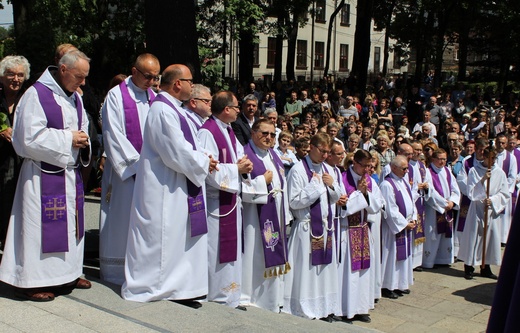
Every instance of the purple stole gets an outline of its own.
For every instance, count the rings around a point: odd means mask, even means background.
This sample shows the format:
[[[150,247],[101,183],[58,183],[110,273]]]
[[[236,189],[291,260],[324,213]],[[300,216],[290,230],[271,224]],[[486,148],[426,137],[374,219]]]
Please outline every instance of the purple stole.
[[[418,245],[425,242],[424,224],[425,212],[424,199],[423,197],[419,197],[415,204],[417,211],[417,226],[412,231],[414,241],[414,245]],[[421,182],[424,182],[426,178],[426,166],[420,161],[418,161],[419,169],[421,177]],[[411,173],[409,171],[409,176],[413,176],[414,169],[410,164],[409,169]],[[412,180],[410,183],[412,184]]]
[[[237,194],[219,190],[219,210],[220,214],[219,223],[219,259],[220,263],[234,262],[237,258],[238,231],[237,226],[237,212],[236,208]],[[201,128],[204,128],[211,132],[219,150],[219,163],[232,163],[231,148],[236,155],[236,138],[230,126],[228,128],[230,138],[232,143],[232,147],[228,147],[226,139],[216,121],[213,117],[210,117]]]
[[[122,95],[123,107],[125,115],[125,126],[126,136],[138,153],[140,153],[142,148],[142,136],[139,118],[138,113],[137,105],[134,99],[130,96],[126,81],[120,83],[119,87]],[[148,89],[148,94],[150,98],[149,105],[154,100],[155,94],[151,89]]]
[[[190,224],[191,237],[199,236],[208,232],[206,215],[206,211],[203,192],[201,187],[196,186],[195,184],[186,177],[187,187],[187,201]],[[155,97],[153,103],[162,102],[166,104],[178,114],[181,127],[185,140],[191,144],[194,150],[196,150],[195,142],[188,123],[186,119],[168,99],[160,94]]]
[[[66,193],[66,179],[65,170],[59,167],[43,162],[41,162],[41,206],[42,228],[42,253],[64,252],[68,252],[67,208]],[[47,128],[64,129],[62,109],[57,103],[54,98],[54,94],[48,87],[37,81],[33,86],[36,90],[42,107],[47,119]],[[79,241],[84,237],[84,195],[83,184],[81,174],[77,168],[75,169],[76,183],[76,236]],[[75,93],[76,100],[75,101],[78,119],[78,130],[81,130],[83,106],[79,95]]]
[[[200,130],[201,126],[198,123],[193,117],[192,114],[191,116],[188,110],[186,113],[187,116],[191,121],[197,129],[198,130]]]
[[[349,245],[351,257],[351,268],[353,272],[358,270],[370,268],[370,252],[369,231],[368,222],[366,221],[367,215],[366,211],[364,211],[364,221],[362,221],[361,211],[348,216]],[[343,181],[348,197],[357,190],[357,184],[355,183],[350,169],[347,169],[343,174]],[[364,175],[367,182],[368,191],[372,191],[372,183],[371,178],[368,174]]]
[[[278,217],[276,203],[273,193],[269,193],[267,203],[265,204],[256,204],[259,221],[259,226],[261,233],[261,238],[264,252],[265,266],[266,269],[271,267],[284,265],[288,262],[286,256],[287,252],[285,230],[285,221],[283,201],[282,202],[282,225]],[[244,146],[244,152],[252,162],[253,166],[253,170],[251,173],[251,178],[255,178],[263,175],[266,171],[264,163],[256,154],[250,142]],[[268,153],[271,157],[274,164],[283,188],[284,182],[282,175],[284,168],[283,163],[276,154],[273,149],[269,149]],[[275,267],[274,272],[271,270],[266,276],[272,277],[278,275]],[[267,186],[268,191],[271,192],[273,188],[272,183]],[[280,270],[282,275],[284,272]]]
[[[317,265],[328,264],[332,263],[332,244],[333,236],[332,238],[333,229],[332,212],[330,206],[330,199],[327,191],[327,202],[328,210],[326,231],[326,247],[325,249],[323,236],[325,235],[324,227],[322,221],[322,215],[320,202],[322,198],[318,198],[310,207],[311,241],[311,257],[312,265],[316,266]],[[310,157],[305,157],[302,162],[308,177],[309,183],[314,175],[313,174],[309,165]],[[327,170],[324,163],[322,164],[324,174]],[[315,235],[321,235],[318,237]]]
[[[451,238],[453,230],[452,229],[453,219],[452,212],[451,210],[443,214],[436,212],[436,219],[437,233],[440,234],[444,233],[446,238]],[[448,188],[450,192],[445,195],[442,186],[440,182],[439,176],[431,166],[430,168],[434,187],[437,192],[443,197],[447,196],[449,197],[451,193],[451,172],[445,166],[444,169],[447,175]]]
[[[410,232],[405,227],[402,231],[395,235],[396,239],[396,260],[399,261],[406,260],[409,256],[411,252]],[[403,196],[401,192],[397,187],[394,180],[391,176],[387,176],[385,179],[390,183],[393,188],[397,206],[401,215],[406,218],[406,208]],[[413,200],[409,186],[405,186],[409,195],[411,200]]]
[[[459,216],[457,224],[457,231],[459,232],[463,232],[467,215],[471,201],[467,196],[463,195],[462,196],[459,212],[458,213]],[[474,166],[475,153],[470,158],[465,161],[463,167],[465,168],[466,174],[469,174],[469,170]]]
[[[512,204],[511,219],[514,215],[514,214],[516,206],[516,202],[518,194],[518,191],[516,185],[512,194]],[[515,148],[512,153],[513,153],[516,159],[517,163],[517,174],[520,173],[520,150],[519,150]]]

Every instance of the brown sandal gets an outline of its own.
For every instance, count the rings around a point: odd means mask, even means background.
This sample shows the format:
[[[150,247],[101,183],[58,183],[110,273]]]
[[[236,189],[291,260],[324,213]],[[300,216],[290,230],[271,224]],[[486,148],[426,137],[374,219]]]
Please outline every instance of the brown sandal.
[[[15,292],[15,296],[19,298],[37,302],[45,302],[52,301],[56,298],[55,297],[54,293],[46,291],[40,290],[42,289],[24,288],[16,288]]]

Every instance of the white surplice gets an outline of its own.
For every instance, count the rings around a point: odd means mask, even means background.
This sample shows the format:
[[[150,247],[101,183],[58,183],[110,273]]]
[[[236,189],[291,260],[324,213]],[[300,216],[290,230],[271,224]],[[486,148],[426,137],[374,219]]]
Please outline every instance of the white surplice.
[[[24,158],[18,182],[2,260],[0,267],[0,280],[17,287],[27,288],[60,285],[73,281],[82,274],[84,246],[84,237],[79,242],[76,236],[76,181],[75,168],[78,158],[79,150],[72,147],[73,131],[81,130],[88,133],[88,118],[83,109],[81,128],[78,128],[77,110],[75,104],[76,94],[68,96],[57,83],[51,73],[56,68],[50,67],[37,80],[52,90],[54,99],[62,109],[64,129],[47,128],[47,120],[34,87],[29,88],[22,97],[16,109],[13,131],[13,146],[19,156]],[[64,168],[67,209],[68,252],[42,253],[41,212],[41,202],[40,161]]]
[[[308,155],[307,157],[292,167],[287,177],[288,185],[289,203],[294,219],[289,240],[289,262],[292,268],[286,276],[285,283],[285,292],[283,312],[309,318],[320,318],[339,313],[338,275],[337,268],[335,231],[332,232],[332,263],[322,265],[312,265],[311,254],[311,234],[310,207],[316,200],[320,198],[320,207],[323,221],[327,221],[329,207],[327,203],[329,198],[331,204],[337,202],[341,194],[339,185],[335,180],[333,185],[334,190],[324,185],[321,177],[323,173],[323,164],[312,164]],[[303,163],[309,163],[311,170],[318,174],[318,178],[312,178],[310,182]],[[327,167],[328,172],[332,175],[333,171],[331,167]],[[324,242],[328,237],[323,237]]]
[[[367,192],[367,200],[361,192],[357,190],[349,195],[345,213],[340,221],[341,230],[340,235],[340,254],[341,260],[338,265],[339,294],[341,303],[340,306],[340,315],[351,318],[358,314],[368,314],[369,310],[374,308],[374,301],[376,293],[377,285],[381,281],[377,277],[377,272],[380,268],[380,255],[375,251],[379,251],[379,242],[374,236],[373,230],[380,228],[380,223],[377,218],[382,207],[382,196],[376,183],[372,178],[372,190]],[[350,241],[348,221],[348,217],[357,212],[361,212],[361,221],[368,221],[369,225],[370,266],[369,268],[352,271]],[[346,172],[350,172],[356,185],[361,177],[354,172],[351,167]]]
[[[108,93],[102,108],[103,130],[103,144],[107,158],[105,163],[102,182],[99,240],[100,270],[100,275],[103,280],[120,285],[124,282],[124,263],[132,197],[134,188],[135,176],[139,159],[139,154],[126,136],[126,122],[120,85],[111,89]],[[130,96],[136,103],[139,124],[142,135],[149,110],[149,100],[154,96],[149,96],[148,91],[135,86],[130,77],[125,80]]]
[[[422,266],[426,268],[432,268],[436,264],[452,264],[454,260],[453,249],[453,237],[447,238],[444,233],[440,234],[437,233],[437,226],[436,222],[437,218],[436,212],[444,214],[449,200],[454,203],[453,209],[458,211],[459,207],[461,194],[455,178],[451,172],[444,167],[440,169],[431,164],[431,168],[438,171],[439,180],[443,190],[444,196],[441,196],[435,189],[433,185],[433,180],[430,185],[431,197],[426,201],[425,214],[425,232],[426,240],[424,244],[423,262]],[[451,178],[451,188],[450,188],[446,177]],[[433,173],[435,171],[429,170]]]
[[[262,230],[260,230],[257,204],[266,204],[269,194],[264,176],[260,175],[251,181],[245,181],[242,186],[243,200],[244,249],[242,257],[242,283],[240,305],[252,305],[278,313],[283,303],[283,274],[267,278],[263,277],[266,271]],[[272,171],[272,185],[276,207],[280,230],[284,230],[281,235],[285,235],[285,228],[291,218],[287,196],[287,183],[285,179],[283,168],[281,172],[284,184],[283,188],[277,169],[269,151],[260,149],[250,142],[256,154],[263,162],[266,169]],[[286,240],[281,237],[279,241],[285,244]],[[252,195],[243,195],[247,193]]]
[[[516,180],[518,176],[517,169],[517,163],[515,155],[506,150],[502,152],[497,154],[496,160],[496,164],[505,172],[507,178],[507,182],[510,195],[509,198],[509,202],[502,213],[499,217],[499,224],[501,236],[501,243],[507,243],[507,239],[509,234],[512,218],[511,209],[512,211],[512,193],[514,192],[516,184]],[[504,170],[504,164],[506,157],[508,154],[510,162],[509,165],[509,170]]]
[[[470,266],[482,264],[483,231],[484,225],[484,205],[483,201],[487,196],[487,189],[486,184],[482,184],[481,179],[488,170],[481,163],[469,170],[467,187],[469,191],[468,194],[471,201],[464,229],[460,237],[460,246],[458,258],[464,261],[465,264]],[[502,256],[501,251],[501,236],[500,229],[501,217],[505,209],[510,203],[510,197],[509,188],[506,176],[502,169],[495,164],[491,171],[489,197],[491,200],[491,205],[488,211],[488,226],[486,238],[486,257],[485,264],[490,265],[500,265]]]
[[[208,255],[209,281],[208,300],[224,304],[231,307],[235,307],[239,305],[241,293],[242,269],[242,205],[240,195],[242,177],[238,172],[238,167],[236,163],[243,155],[243,147],[237,139],[237,153],[232,149],[231,141],[226,128],[231,126],[215,118],[220,130],[226,139],[228,149],[230,149],[231,161],[226,161],[218,164],[219,171],[211,174],[206,180],[206,185],[208,221]],[[235,208],[237,212],[237,257],[234,262],[220,263],[219,258],[219,217],[220,213],[219,204],[219,190],[237,194],[237,202]],[[219,160],[219,150],[211,132],[205,128],[201,128],[198,134],[201,145],[214,159]],[[226,211],[224,214],[230,213]]]
[[[204,187],[205,180],[209,172],[209,158],[199,150],[196,133],[190,126],[197,150],[185,139],[182,133],[178,114],[163,102],[154,102],[152,106],[145,124],[143,145],[139,166],[137,171],[135,188],[130,215],[127,249],[125,261],[125,282],[122,287],[122,298],[129,300],[143,302],[162,300],[177,300],[194,298],[206,295],[208,290],[207,261],[207,234],[191,237],[187,198],[187,182],[188,178],[194,185]],[[166,92],[161,92],[183,114],[181,103]]]
[[[397,204],[395,190],[388,180],[384,180],[381,184],[381,191],[386,203],[385,216],[382,222],[382,287],[391,290],[404,290],[409,288],[413,283],[413,257],[406,246],[407,255],[407,259],[397,261],[396,234],[404,230],[408,223],[417,219],[416,209],[412,199],[408,192],[409,184],[405,178],[398,178],[394,173],[390,173],[389,177],[391,177],[395,185],[402,196],[406,212],[401,213]],[[412,241],[412,230],[405,232],[405,240],[406,244]]]

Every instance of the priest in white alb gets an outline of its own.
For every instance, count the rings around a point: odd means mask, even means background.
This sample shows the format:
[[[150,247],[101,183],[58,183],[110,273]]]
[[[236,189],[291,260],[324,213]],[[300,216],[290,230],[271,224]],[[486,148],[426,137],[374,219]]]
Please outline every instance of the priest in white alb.
[[[244,151],[253,164],[251,179],[243,182],[242,190],[243,208],[244,242],[244,252],[242,258],[242,283],[240,304],[244,306],[252,305],[278,313],[283,305],[283,285],[284,275],[290,268],[287,257],[287,241],[286,228],[291,218],[287,196],[287,184],[284,173],[284,165],[272,147],[276,137],[275,127],[271,120],[261,119],[255,122],[252,127],[251,140],[244,147]]]
[[[127,300],[142,302],[170,300],[195,308],[201,306],[196,300],[204,297],[208,292],[207,261],[207,233],[206,204],[204,194],[204,186],[206,178],[215,168],[217,163],[208,155],[200,151],[195,130],[190,126],[180,102],[190,97],[192,75],[188,67],[181,65],[171,65],[163,71],[160,93],[153,102],[144,127],[143,147],[136,177],[136,181],[130,216],[127,249],[125,260],[125,281],[122,287],[122,297]]]

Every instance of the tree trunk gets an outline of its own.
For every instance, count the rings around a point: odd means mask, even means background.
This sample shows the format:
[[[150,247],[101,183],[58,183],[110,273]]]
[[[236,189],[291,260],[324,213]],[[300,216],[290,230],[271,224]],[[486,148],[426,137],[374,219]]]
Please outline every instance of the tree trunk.
[[[247,87],[249,83],[253,82],[253,57],[254,49],[253,36],[250,31],[243,31],[239,33],[239,55],[238,59],[239,81],[243,87]]]
[[[389,28],[391,24],[392,16],[394,9],[396,5],[396,0],[393,0],[387,14],[385,25],[384,49],[383,69],[382,71],[383,77],[387,77],[386,76],[388,72],[389,48]],[[395,53],[394,56],[395,58]]]
[[[278,19],[277,24],[278,26],[276,38],[275,64],[274,70],[273,83],[280,82],[282,81],[282,69],[283,39],[284,41],[283,35],[283,31],[282,27],[283,27],[285,23],[286,13],[278,13]]]
[[[287,81],[291,80],[295,80],[295,64],[296,46],[299,26],[298,23],[298,15],[299,14],[295,13],[292,20],[290,28],[291,28],[289,33],[287,53],[286,66],[286,77]]]
[[[324,73],[323,75],[324,77],[328,76],[328,72],[330,64],[330,52],[332,35],[332,31],[334,26],[334,22],[337,15],[345,4],[345,0],[341,0],[339,4],[330,17],[328,30],[326,56],[326,61],[324,69]]]
[[[172,64],[184,64],[191,68],[195,81],[200,81],[200,64],[198,51],[195,14],[195,3],[192,1],[174,0],[145,0],[145,31],[146,35],[147,51],[157,56],[163,69]]]
[[[370,39],[372,16],[374,0],[369,0],[365,1],[359,1],[357,4],[357,12],[356,25],[352,71],[351,75],[353,75],[357,79],[360,95],[360,100],[364,100],[367,81],[367,74],[371,44]]]

